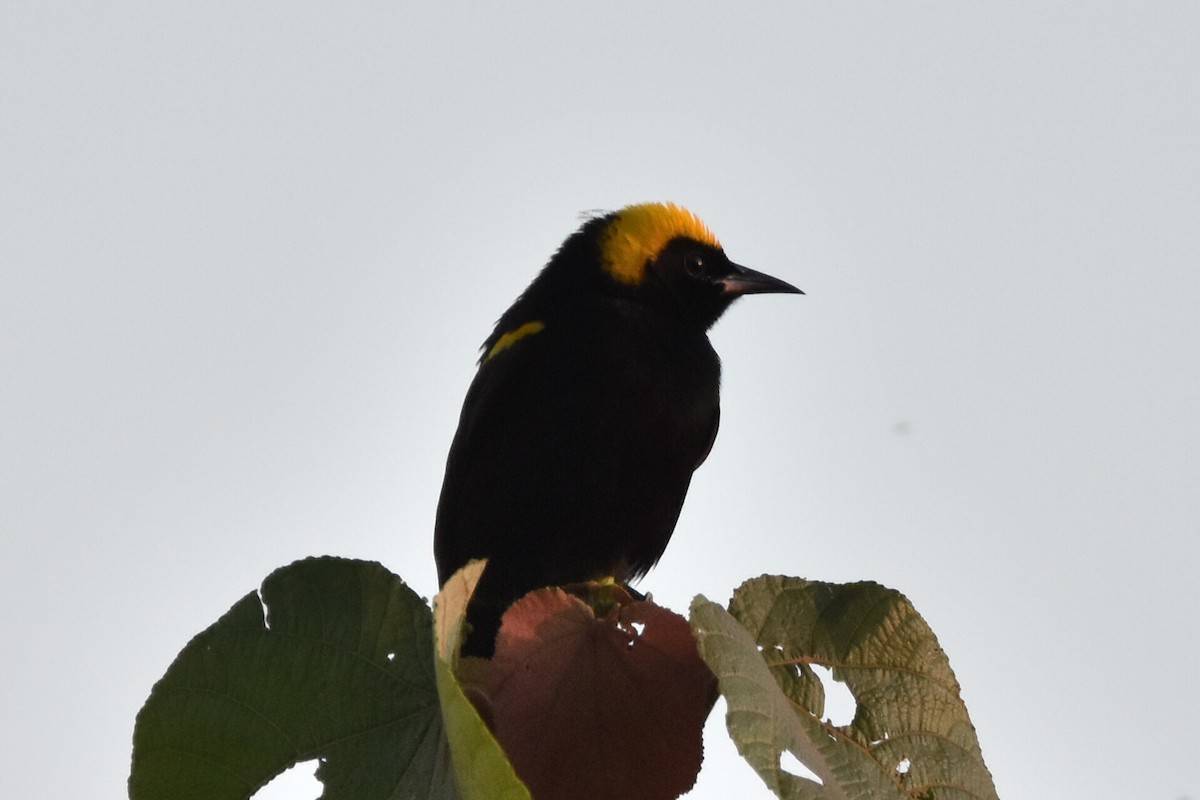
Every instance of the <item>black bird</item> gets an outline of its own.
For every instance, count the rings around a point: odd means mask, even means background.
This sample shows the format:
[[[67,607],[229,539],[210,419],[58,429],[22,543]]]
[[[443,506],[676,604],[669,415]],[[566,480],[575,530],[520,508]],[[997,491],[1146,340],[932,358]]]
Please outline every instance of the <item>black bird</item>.
[[[462,650],[467,655],[491,656],[502,613],[514,600],[537,588],[613,577],[622,583],[640,578],[659,560],[673,532],[694,470],[706,459],[716,435],[719,418],[720,363],[706,333],[733,300],[747,293],[803,293],[788,283],[731,262],[710,230],[692,213],[671,203],[634,205],[587,221],[568,239],[514,304],[503,314],[482,348],[478,371],[467,394],[449,456],[437,513],[434,550],[441,584],[474,557],[490,560],[467,612],[471,628]]]

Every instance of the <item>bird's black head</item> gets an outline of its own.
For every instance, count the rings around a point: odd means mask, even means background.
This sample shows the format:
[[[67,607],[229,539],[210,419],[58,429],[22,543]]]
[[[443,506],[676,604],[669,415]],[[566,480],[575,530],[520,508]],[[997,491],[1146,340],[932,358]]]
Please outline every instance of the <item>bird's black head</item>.
[[[672,204],[651,203],[631,206],[590,223],[599,223],[597,233],[601,271],[612,287],[631,300],[704,329],[710,327],[737,296],[755,293],[802,293],[799,289],[779,279],[738,265],[729,260],[715,236],[693,213]]]

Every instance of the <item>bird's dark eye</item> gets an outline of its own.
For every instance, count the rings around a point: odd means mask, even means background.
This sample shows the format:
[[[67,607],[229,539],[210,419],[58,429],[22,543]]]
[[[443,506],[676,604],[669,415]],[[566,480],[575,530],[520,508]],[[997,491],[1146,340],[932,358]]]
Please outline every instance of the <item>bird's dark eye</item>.
[[[704,256],[699,253],[693,252],[684,256],[684,268],[689,276],[696,277],[702,274],[705,268]]]

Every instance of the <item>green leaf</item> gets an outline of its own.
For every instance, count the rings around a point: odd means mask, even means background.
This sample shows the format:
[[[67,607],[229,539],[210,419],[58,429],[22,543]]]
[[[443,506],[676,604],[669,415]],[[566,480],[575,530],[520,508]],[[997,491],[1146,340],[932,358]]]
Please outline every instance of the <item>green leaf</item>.
[[[503,751],[464,692],[455,674],[459,665],[458,660],[467,603],[485,566],[484,561],[473,561],[449,579],[433,602],[436,633],[436,682],[451,749],[453,766],[459,789],[464,800],[531,800],[529,791],[518,778]]]
[[[131,800],[240,800],[248,797],[278,773],[299,761],[322,759],[318,775],[325,785],[324,800],[366,800],[407,797],[456,800],[434,677],[430,612],[426,604],[391,573],[376,563],[325,557],[304,560],[275,571],[262,584],[261,595],[251,592],[187,645],[155,687],[137,718],[129,790]]]
[[[736,591],[729,613],[701,596],[692,603],[692,621],[703,657],[718,677],[728,705],[727,726],[740,751],[778,797],[809,800],[901,798],[994,800],[997,796],[949,663],[931,630],[903,595],[874,583],[832,584],[766,576],[748,582]],[[839,727],[824,719],[824,691],[810,665],[831,667],[835,679],[846,683],[858,706],[852,723]],[[821,783],[790,774],[780,766],[780,754],[789,751],[820,778]]]

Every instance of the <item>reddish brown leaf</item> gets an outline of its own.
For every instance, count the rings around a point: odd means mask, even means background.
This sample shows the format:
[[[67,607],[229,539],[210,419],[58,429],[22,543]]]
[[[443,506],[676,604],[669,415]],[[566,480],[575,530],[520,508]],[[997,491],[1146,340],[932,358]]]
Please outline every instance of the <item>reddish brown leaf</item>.
[[[536,800],[671,800],[692,787],[702,760],[702,725],[715,699],[714,678],[700,658],[687,620],[646,600],[612,606],[600,620],[585,602],[559,589],[545,589],[526,596],[506,613],[487,681],[495,734]]]

